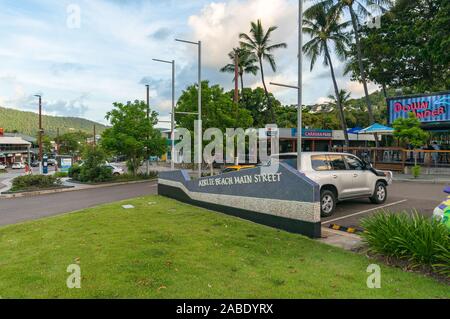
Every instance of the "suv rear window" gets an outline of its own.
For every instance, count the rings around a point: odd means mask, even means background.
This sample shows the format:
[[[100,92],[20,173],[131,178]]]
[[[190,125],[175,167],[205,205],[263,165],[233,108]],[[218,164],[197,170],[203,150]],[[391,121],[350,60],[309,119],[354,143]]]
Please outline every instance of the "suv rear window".
[[[316,156],[311,156],[311,164],[313,169],[317,171],[324,171],[331,170],[331,166],[328,159],[326,155],[314,155]]]
[[[344,160],[344,157],[340,155],[328,155],[329,160],[332,168],[332,170],[347,170],[346,164]]]

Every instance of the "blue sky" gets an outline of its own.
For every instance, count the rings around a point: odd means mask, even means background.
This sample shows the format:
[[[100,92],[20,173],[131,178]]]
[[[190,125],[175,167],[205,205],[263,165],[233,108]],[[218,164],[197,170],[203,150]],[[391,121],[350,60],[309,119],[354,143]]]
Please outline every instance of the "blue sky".
[[[274,34],[274,41],[288,43],[288,49],[276,51],[278,70],[274,75],[266,65],[267,81],[296,84],[297,15],[297,1],[285,0],[221,0],[215,1],[195,0],[23,0],[0,0],[0,106],[36,111],[36,100],[33,95],[39,93],[43,95],[45,113],[54,115],[77,116],[105,123],[104,114],[111,109],[112,103],[145,98],[145,82],[151,85],[151,104],[165,120],[170,110],[170,65],[154,63],[151,58],[175,59],[177,63],[177,98],[185,87],[196,81],[196,47],[175,42],[174,38],[178,37],[202,41],[204,45],[203,77],[228,89],[233,88],[232,75],[220,73],[218,69],[228,62],[226,53],[238,44],[238,32],[248,32],[250,21],[261,18],[265,26],[278,25],[279,29]],[[313,72],[309,72],[309,62],[306,58],[304,66],[304,99],[307,104],[323,101],[332,91],[332,83],[327,69],[318,64]],[[351,91],[354,97],[362,96],[362,87],[342,75],[342,65],[335,61],[340,86]],[[296,103],[296,94],[291,90],[271,87],[271,91],[285,104]],[[260,85],[259,75],[244,77],[245,85],[254,87]]]

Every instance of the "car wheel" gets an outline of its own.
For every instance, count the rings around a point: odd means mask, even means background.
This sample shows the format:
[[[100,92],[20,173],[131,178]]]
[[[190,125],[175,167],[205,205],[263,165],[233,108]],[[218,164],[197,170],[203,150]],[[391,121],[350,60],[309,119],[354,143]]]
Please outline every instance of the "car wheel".
[[[330,217],[334,213],[336,205],[336,198],[335,193],[329,190],[322,190],[321,193],[321,198],[320,202],[321,208],[321,217]]]
[[[117,173],[117,172],[112,175],[114,176],[119,176],[120,174],[121,173]]]
[[[376,186],[375,187],[374,193],[371,198],[370,196],[370,201],[375,204],[381,204],[385,202],[387,198],[387,189],[385,183],[381,182],[377,182]]]

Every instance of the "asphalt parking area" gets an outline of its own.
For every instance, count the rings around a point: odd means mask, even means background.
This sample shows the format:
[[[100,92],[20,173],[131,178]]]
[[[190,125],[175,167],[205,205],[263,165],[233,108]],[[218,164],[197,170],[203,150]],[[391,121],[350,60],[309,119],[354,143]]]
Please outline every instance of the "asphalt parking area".
[[[388,199],[383,205],[377,205],[373,204],[367,199],[362,199],[349,201],[338,203],[335,214],[331,217],[322,219],[322,224],[326,227],[332,224],[336,224],[340,226],[356,228],[360,228],[360,220],[382,210],[388,211],[393,213],[406,211],[411,212],[415,211],[426,216],[431,216],[434,208],[442,202],[446,195],[443,192],[445,185],[441,184],[415,183],[413,182],[396,182],[388,188]]]

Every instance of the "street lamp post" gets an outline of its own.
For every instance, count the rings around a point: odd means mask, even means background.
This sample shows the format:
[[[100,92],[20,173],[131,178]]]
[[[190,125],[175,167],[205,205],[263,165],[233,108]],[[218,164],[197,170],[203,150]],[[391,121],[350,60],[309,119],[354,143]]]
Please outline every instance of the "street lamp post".
[[[303,0],[299,0],[299,19],[298,42],[298,107],[297,114],[298,112],[297,119],[297,148],[298,152],[297,159],[297,166],[299,171],[301,168],[301,158],[300,156],[302,144],[302,85],[303,81],[302,76],[302,70],[303,60],[302,49],[303,37],[302,33],[303,17]]]
[[[201,178],[202,166],[202,105],[201,94],[202,90],[201,75],[201,48],[202,44],[201,41],[195,42],[184,40],[179,39],[175,39],[175,41],[196,45],[198,46],[198,147],[197,145],[198,153],[198,177]]]
[[[36,94],[35,97],[38,97],[39,101],[39,132],[38,137],[39,149],[39,153],[40,171],[41,169],[42,161],[43,157],[42,138],[43,129],[42,126],[42,96],[38,94]]]
[[[298,105],[297,110],[298,114],[297,119],[297,169],[300,170],[301,168],[301,162],[302,140],[302,119],[301,115],[302,115],[301,93],[299,93],[298,96]],[[283,84],[278,83],[270,82],[271,85],[276,86],[288,88],[295,89],[299,92],[301,91],[301,87],[299,86],[295,86]],[[299,82],[301,86],[301,79]]]
[[[147,122],[149,122],[150,104],[150,100],[149,85],[146,85],[146,104],[147,102],[146,116]],[[149,151],[147,145],[146,147],[146,171],[147,177],[149,174]],[[147,142],[148,144],[149,136],[148,131],[147,133]]]
[[[298,97],[297,118],[297,169],[300,170],[301,168],[301,162],[302,140],[302,79],[302,66],[303,62],[302,49],[303,35],[302,37],[303,14],[303,0],[299,0],[299,19],[298,42],[298,85],[296,86],[270,82],[271,85],[289,88],[296,89],[298,92],[297,99]]]
[[[175,132],[174,134],[175,126],[175,60],[169,61],[157,59],[153,59],[153,61],[170,64],[172,65],[172,101],[171,122],[171,169],[174,170],[174,166],[175,146]]]

